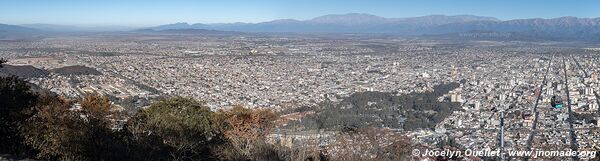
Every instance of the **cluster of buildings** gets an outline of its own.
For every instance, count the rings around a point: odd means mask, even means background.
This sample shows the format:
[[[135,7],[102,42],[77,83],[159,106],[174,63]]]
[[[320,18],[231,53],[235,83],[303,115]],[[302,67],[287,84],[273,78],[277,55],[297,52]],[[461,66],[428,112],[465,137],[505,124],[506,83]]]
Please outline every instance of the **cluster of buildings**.
[[[462,107],[437,125],[436,130],[430,129],[402,132],[424,145],[434,146],[450,139],[462,148],[477,149],[489,148],[516,149],[572,148],[575,137],[579,149],[592,149],[599,141],[598,90],[600,92],[598,56],[589,53],[598,51],[589,49],[569,50],[531,45],[522,45],[515,42],[484,42],[468,45],[457,43],[415,39],[351,38],[320,38],[297,36],[284,37],[280,36],[251,37],[237,36],[215,38],[211,37],[109,36],[46,39],[32,42],[11,42],[0,44],[0,52],[10,59],[18,59],[14,63],[50,69],[63,64],[88,66],[101,71],[102,75],[65,76],[52,74],[46,78],[29,79],[34,83],[66,96],[77,97],[88,91],[94,91],[122,98],[134,96],[143,97],[154,97],[158,95],[179,95],[204,100],[213,109],[227,108],[235,105],[278,110],[308,106],[317,106],[324,100],[336,101],[357,92],[370,91],[392,92],[399,95],[414,92],[431,91],[433,86],[449,82],[461,82],[460,87],[442,96],[439,100],[460,103]],[[560,96],[571,102],[571,112],[566,108],[557,109],[548,107],[551,96]],[[313,133],[298,134],[298,138],[307,137]],[[50,57],[54,59],[33,60],[31,58]]]

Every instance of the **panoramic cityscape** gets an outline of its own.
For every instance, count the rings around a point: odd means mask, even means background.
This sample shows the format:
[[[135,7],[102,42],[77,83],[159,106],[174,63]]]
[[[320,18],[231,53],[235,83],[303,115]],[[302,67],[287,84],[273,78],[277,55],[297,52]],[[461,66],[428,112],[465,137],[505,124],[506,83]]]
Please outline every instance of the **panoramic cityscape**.
[[[488,2],[459,1],[455,4],[434,1],[412,2],[381,1],[377,2],[350,1],[325,3],[316,1],[280,2],[273,1],[239,2],[194,2],[190,1],[162,2],[78,2],[69,0],[53,2],[28,1],[0,3],[12,8],[0,12],[6,18],[0,18],[0,143],[0,160],[321,160],[599,160],[600,145],[600,17],[596,2],[532,1],[514,7],[514,13],[507,14],[462,6],[468,4],[474,7],[505,9],[520,2]],[[192,8],[202,5],[246,11],[241,5],[261,5],[260,9],[271,9],[275,16],[259,11],[234,16],[230,13],[201,15],[212,11],[198,11],[198,19],[190,19],[172,7]],[[23,14],[15,8],[29,10],[46,5],[48,13]],[[527,10],[526,4],[537,4],[557,12],[541,10],[536,14]],[[151,8],[173,13],[153,13],[156,18],[137,16]],[[294,11],[284,14],[278,11],[296,7],[301,11],[317,6],[312,14]],[[98,14],[96,10],[116,6],[114,13]],[[61,11],[66,6],[90,10]],[[408,10],[398,12],[386,5],[395,5]],[[347,5],[347,10],[332,9],[334,5]],[[42,20],[47,16],[57,16],[55,22]],[[430,3],[439,3],[441,7],[423,7]],[[424,11],[409,10],[409,6],[421,7]],[[121,8],[131,8],[132,14],[127,14]],[[453,9],[466,9],[457,14]]]

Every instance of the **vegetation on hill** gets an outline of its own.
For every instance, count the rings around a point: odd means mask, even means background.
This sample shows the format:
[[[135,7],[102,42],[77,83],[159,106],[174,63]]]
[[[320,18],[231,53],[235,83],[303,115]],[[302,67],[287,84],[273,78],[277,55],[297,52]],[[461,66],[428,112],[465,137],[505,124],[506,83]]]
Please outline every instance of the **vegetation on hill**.
[[[98,95],[90,95],[80,100],[71,101],[45,93],[33,93],[25,81],[15,76],[0,77],[0,126],[0,154],[9,154],[15,156],[45,160],[201,160],[284,160],[270,153],[262,153],[266,150],[278,153],[275,147],[269,144],[265,144],[265,137],[270,131],[273,126],[272,121],[277,118],[273,113],[267,110],[252,110],[241,107],[237,107],[232,110],[213,112],[204,103],[189,98],[175,97],[161,100],[138,112],[128,120],[122,128],[116,128],[117,122],[122,121],[124,114],[116,110],[107,97]],[[76,109],[76,102],[82,107]]]
[[[8,153],[22,155],[29,153],[28,147],[23,144],[23,138],[20,134],[18,128],[20,123],[24,121],[31,116],[31,112],[24,107],[32,107],[38,98],[34,93],[30,92],[29,87],[26,82],[15,76],[10,76],[8,77],[0,77],[0,143],[0,153]]]
[[[59,68],[51,69],[50,72],[51,72],[63,75],[99,75],[103,74],[95,69],[89,67],[78,65],[74,65],[76,66],[67,66]]]
[[[308,116],[300,121],[290,122],[289,127],[301,127],[309,129],[333,129],[356,128],[363,128],[371,126],[378,127],[385,127],[408,130],[434,128],[436,124],[440,122],[454,111],[459,110],[459,104],[446,101],[438,101],[438,98],[452,90],[460,86],[458,82],[438,85],[433,87],[434,91],[428,92],[399,95],[387,92],[359,92],[352,95],[338,103],[334,103],[330,101],[323,102],[319,108],[306,110],[317,110],[316,115]]]
[[[10,76],[17,76],[21,78],[35,78],[46,77],[49,73],[48,71],[31,66],[27,65],[28,66],[19,66],[7,65],[3,65],[3,68],[0,68],[0,76],[5,76],[3,77]]]
[[[327,160],[326,153],[318,145],[293,147],[284,146],[270,142],[267,136],[273,132],[278,116],[268,110],[257,109],[253,110],[238,106],[229,110],[211,111],[204,102],[182,97],[164,98],[153,103],[148,107],[133,114],[117,110],[106,96],[91,94],[80,100],[69,100],[42,91],[33,92],[25,81],[15,76],[0,77],[0,148],[0,158],[7,155],[18,158],[30,158],[40,160],[102,160],[106,161],[119,160],[145,161],[154,160],[226,160],[259,161],[300,160]],[[393,147],[407,147],[401,142],[386,147],[379,156],[390,158],[402,158],[406,155],[405,151]],[[353,151],[350,145],[342,144],[333,144],[346,152]],[[360,160],[364,156],[356,155],[350,160]],[[375,143],[359,145],[368,147],[375,147]],[[118,126],[123,120],[125,125]],[[352,136],[364,135],[360,133]]]

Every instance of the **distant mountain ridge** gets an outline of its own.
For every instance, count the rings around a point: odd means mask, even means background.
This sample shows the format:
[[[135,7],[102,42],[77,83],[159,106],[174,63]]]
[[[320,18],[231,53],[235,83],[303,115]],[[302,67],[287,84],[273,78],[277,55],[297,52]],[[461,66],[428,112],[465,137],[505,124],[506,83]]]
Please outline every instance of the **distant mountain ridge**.
[[[28,32],[37,31],[36,29],[25,27],[17,25],[0,24],[0,32]]]
[[[47,32],[93,32],[114,31],[131,30],[136,29],[132,27],[120,26],[83,26],[65,25],[45,24],[39,23],[35,23],[37,24],[22,24],[18,26],[20,26]]]
[[[216,35],[223,36],[245,33],[363,33],[386,34],[416,36],[443,35],[452,35],[464,38],[475,37],[483,37],[493,39],[495,35],[500,35],[501,39],[528,38],[539,40],[585,40],[600,41],[600,18],[591,18],[563,17],[547,19],[538,18],[506,20],[500,20],[496,18],[470,15],[456,15],[452,16],[442,15],[431,15],[415,17],[397,18],[388,18],[362,13],[349,13],[347,14],[334,14],[321,16],[306,20],[284,19],[255,23],[223,23],[205,24],[201,23],[191,24],[183,22],[143,28],[128,31],[157,34],[177,34]],[[0,39],[8,35],[16,33],[39,33],[43,31],[68,30],[75,30],[70,26],[42,24],[33,24],[22,26],[0,24]],[[460,33],[472,33],[475,32],[480,34],[457,34]]]
[[[459,33],[475,31],[481,31],[515,33],[519,35],[539,36],[542,38],[550,37],[559,39],[562,38],[569,38],[578,39],[580,38],[600,40],[600,18],[591,18],[563,17],[547,19],[538,18],[526,19],[518,19],[502,21],[496,18],[470,15],[458,15],[454,16],[438,15],[432,15],[416,17],[400,18],[386,18],[368,14],[358,13],[350,13],[348,14],[338,14],[322,16],[307,20],[281,19],[266,22],[254,23],[244,23],[196,24],[180,23],[163,25],[149,28],[158,30],[175,29],[201,29],[231,31],[248,32],[282,32],[323,33],[376,33],[406,35],[426,35]]]
[[[229,31],[210,30],[206,29],[183,28],[177,28],[176,26],[176,29],[165,29],[161,30],[153,29],[143,29],[135,30],[134,32],[140,33],[155,34],[172,34],[193,35],[210,35],[217,36],[221,35],[225,36],[230,35],[240,35],[244,34],[243,32]]]
[[[492,17],[486,17],[467,15],[448,16],[440,15],[432,15],[419,17],[399,18],[386,18],[368,14],[360,13],[350,13],[348,14],[338,14],[326,15],[307,20],[282,19],[265,22],[255,23],[232,23],[204,24],[200,23],[190,24],[183,22],[163,25],[147,28],[156,30],[179,29],[204,29],[247,32],[323,32],[376,33],[386,33],[394,31],[393,28],[399,29],[420,27],[432,25],[440,25],[452,23],[479,21],[500,21]]]

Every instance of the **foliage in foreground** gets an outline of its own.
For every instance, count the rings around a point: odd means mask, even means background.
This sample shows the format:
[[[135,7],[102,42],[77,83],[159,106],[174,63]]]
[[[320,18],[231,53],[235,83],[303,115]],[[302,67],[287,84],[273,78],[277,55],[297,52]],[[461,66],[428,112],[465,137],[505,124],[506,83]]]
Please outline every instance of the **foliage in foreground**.
[[[140,111],[129,119],[122,129],[115,129],[115,123],[123,119],[121,113],[117,111],[106,97],[98,95],[90,95],[79,101],[81,108],[77,108],[73,102],[52,95],[31,93],[25,82],[15,77],[0,78],[0,97],[4,101],[0,102],[1,111],[0,138],[4,144],[0,145],[0,153],[9,154],[43,160],[282,160],[277,157],[273,159],[267,159],[262,155],[265,150],[277,153],[275,149],[264,142],[266,135],[271,132],[272,122],[276,117],[273,113],[267,110],[252,110],[241,107],[226,111],[212,112],[204,103],[189,98],[177,97],[161,100]]]
[[[267,142],[267,135],[271,133],[277,116],[269,110],[253,110],[238,106],[231,109],[213,112],[202,102],[190,98],[176,97],[160,100],[130,117],[124,117],[125,113],[117,110],[107,97],[95,94],[91,94],[80,100],[68,100],[46,92],[32,92],[26,81],[14,77],[0,77],[0,143],[0,154],[8,154],[24,158],[32,158],[40,160],[97,160],[101,161],[122,160],[138,160],[142,161],[157,160],[245,160],[267,161],[290,160],[327,160],[320,148],[316,146],[287,147]],[[125,118],[129,118],[122,128],[114,126]],[[342,144],[340,147],[352,150],[352,146]],[[363,160],[360,158],[353,158],[349,160]]]

